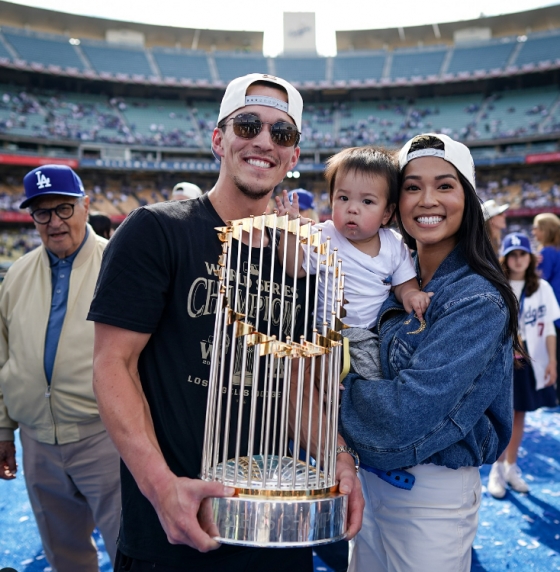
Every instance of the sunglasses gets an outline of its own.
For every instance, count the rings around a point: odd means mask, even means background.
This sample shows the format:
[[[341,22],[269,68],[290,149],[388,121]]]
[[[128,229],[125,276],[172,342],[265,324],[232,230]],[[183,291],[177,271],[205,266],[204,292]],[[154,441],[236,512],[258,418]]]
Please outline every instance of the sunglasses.
[[[224,121],[222,125],[224,125],[231,121],[235,135],[244,139],[252,139],[258,136],[262,130],[264,125],[270,125],[270,133],[272,141],[277,145],[285,147],[297,146],[300,139],[300,134],[294,124],[286,121],[278,121],[274,123],[263,122],[256,114],[250,113],[242,113],[231,119]]]

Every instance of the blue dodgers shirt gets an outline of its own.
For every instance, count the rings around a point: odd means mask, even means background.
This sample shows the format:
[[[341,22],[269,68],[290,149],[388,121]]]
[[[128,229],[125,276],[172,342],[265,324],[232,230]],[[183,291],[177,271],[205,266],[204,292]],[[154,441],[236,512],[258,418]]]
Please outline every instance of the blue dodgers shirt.
[[[68,299],[70,278],[73,262],[87,239],[89,231],[86,226],[86,233],[82,242],[76,251],[68,257],[61,259],[48,250],[47,253],[49,257],[51,270],[52,288],[51,308],[46,333],[44,357],[44,368],[47,382],[50,386],[58,344],[66,313]]]

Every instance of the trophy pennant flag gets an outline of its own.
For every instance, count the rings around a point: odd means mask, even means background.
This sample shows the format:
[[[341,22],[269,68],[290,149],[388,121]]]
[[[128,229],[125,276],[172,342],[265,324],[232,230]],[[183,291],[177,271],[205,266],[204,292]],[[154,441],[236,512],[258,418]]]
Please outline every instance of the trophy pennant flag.
[[[335,475],[338,423],[339,389],[343,344],[342,331],[344,278],[337,250],[330,247],[330,238],[322,239],[320,229],[315,231],[310,223],[302,225],[300,219],[288,220],[288,215],[265,214],[229,222],[216,230],[223,245],[217,272],[219,284],[213,341],[201,473],[202,480],[219,482],[236,490],[234,496],[211,499],[219,542],[252,546],[288,547],[324,544],[345,538],[348,497],[339,493]],[[279,250],[276,239],[278,231],[292,234],[304,252],[305,278],[291,278],[287,272],[288,239]],[[296,247],[293,276],[303,264]],[[325,295],[321,305],[318,294],[319,281],[323,282]],[[315,276],[309,272],[311,257],[318,261]]]

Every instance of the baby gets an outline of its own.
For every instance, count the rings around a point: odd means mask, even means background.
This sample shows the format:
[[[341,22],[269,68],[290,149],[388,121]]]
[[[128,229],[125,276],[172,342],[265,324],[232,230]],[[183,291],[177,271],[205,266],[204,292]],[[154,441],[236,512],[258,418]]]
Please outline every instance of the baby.
[[[349,328],[341,332],[350,341],[351,369],[367,380],[381,378],[377,337],[375,330],[379,309],[388,296],[391,288],[408,313],[414,311],[420,322],[430,302],[430,294],[420,290],[409,251],[398,232],[383,227],[389,223],[395,210],[398,192],[398,170],[390,154],[384,148],[366,147],[347,148],[330,158],[325,172],[332,210],[332,220],[317,224],[313,228],[322,230],[321,241],[331,238],[331,250],[337,248],[345,276],[344,291],[346,316],[343,321]],[[296,257],[302,263],[297,277],[304,277],[306,268],[305,249],[296,243],[296,237],[290,233],[282,233],[278,252],[288,275],[292,276]],[[293,194],[292,205],[285,190],[282,197],[276,197],[278,214],[294,219],[300,215],[297,194]],[[313,255],[309,261],[310,272],[316,274],[320,255]],[[319,308],[324,302],[324,281],[319,282]],[[285,240],[288,241],[286,258],[283,257]],[[302,219],[302,224],[309,222]]]

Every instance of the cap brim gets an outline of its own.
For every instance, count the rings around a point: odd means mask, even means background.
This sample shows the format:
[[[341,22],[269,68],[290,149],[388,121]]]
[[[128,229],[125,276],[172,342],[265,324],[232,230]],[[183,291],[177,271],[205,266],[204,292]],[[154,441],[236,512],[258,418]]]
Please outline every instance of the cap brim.
[[[502,256],[506,256],[510,253],[516,250],[519,250],[532,254],[531,250],[519,245],[515,246],[512,246],[505,250],[502,254]]]
[[[31,205],[34,200],[43,196],[48,195],[55,195],[66,196],[77,197],[77,198],[85,196],[85,193],[80,194],[72,193],[57,191],[50,191],[46,192],[43,192],[25,200],[20,204],[19,208],[22,209],[26,208]]]
[[[503,205],[498,208],[498,212],[496,214],[501,214],[507,210],[509,209],[509,204],[504,204],[506,205]],[[493,215],[495,216],[497,215]]]

